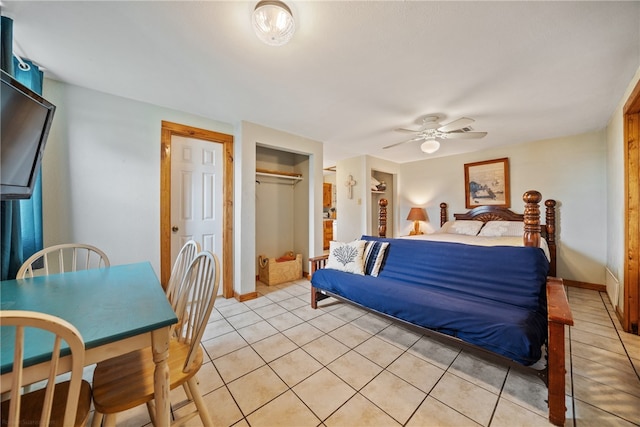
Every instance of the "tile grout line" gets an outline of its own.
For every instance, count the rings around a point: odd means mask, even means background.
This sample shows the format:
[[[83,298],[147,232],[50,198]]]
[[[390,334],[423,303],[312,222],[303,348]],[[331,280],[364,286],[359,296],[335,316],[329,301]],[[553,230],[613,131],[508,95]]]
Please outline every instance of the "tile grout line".
[[[611,321],[615,331],[629,361],[639,381],[640,381],[640,374],[639,369],[635,366],[623,339],[618,329],[615,324],[616,319],[614,319],[608,309],[605,301],[603,296],[601,292],[598,292],[600,298],[605,310]]]
[[[573,359],[572,342],[573,344],[572,336],[572,332],[573,328],[570,326],[567,328],[569,337],[568,338],[570,367],[569,368],[570,372],[571,396],[572,423],[574,427],[577,427],[576,415],[576,411],[574,387]],[[571,307],[571,297],[565,286],[565,290],[569,304],[570,309]],[[565,396],[566,394],[566,385],[565,387]]]

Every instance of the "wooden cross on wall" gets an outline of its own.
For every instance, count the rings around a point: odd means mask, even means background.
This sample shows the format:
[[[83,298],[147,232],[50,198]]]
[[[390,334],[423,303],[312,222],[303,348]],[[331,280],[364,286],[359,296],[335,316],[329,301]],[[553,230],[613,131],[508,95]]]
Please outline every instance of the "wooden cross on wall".
[[[348,198],[351,199],[352,199],[352,187],[356,185],[358,183],[353,179],[352,175],[349,175],[348,179],[345,183],[345,187],[346,185],[348,189]]]

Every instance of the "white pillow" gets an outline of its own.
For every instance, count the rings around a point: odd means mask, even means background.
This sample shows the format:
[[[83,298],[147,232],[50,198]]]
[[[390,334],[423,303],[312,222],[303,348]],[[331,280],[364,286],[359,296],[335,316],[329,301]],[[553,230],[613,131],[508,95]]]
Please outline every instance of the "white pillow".
[[[442,233],[457,234],[474,236],[478,234],[483,225],[483,222],[474,220],[457,220],[455,221],[449,221],[444,224],[439,232]]]
[[[517,237],[519,236],[523,236],[524,232],[524,223],[521,221],[488,221],[484,226],[480,232],[478,236],[492,237],[513,236]]]
[[[358,240],[347,243],[332,241],[330,242],[329,257],[325,268],[330,269],[335,269],[341,271],[362,275],[364,275],[364,256],[363,258],[365,244],[366,242],[362,240]]]

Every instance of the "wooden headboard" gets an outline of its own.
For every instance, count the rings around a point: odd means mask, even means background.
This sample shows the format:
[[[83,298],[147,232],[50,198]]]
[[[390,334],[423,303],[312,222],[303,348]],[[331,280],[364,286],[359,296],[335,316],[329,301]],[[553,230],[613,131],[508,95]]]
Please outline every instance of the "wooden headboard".
[[[540,219],[540,212],[539,205],[542,199],[542,195],[537,191],[531,190],[523,193],[523,200],[525,204],[524,214],[519,214],[514,212],[507,208],[494,206],[479,206],[465,213],[454,214],[455,220],[476,220],[486,222],[495,220],[512,221],[520,221],[524,222],[524,246],[531,246],[538,247],[540,238],[546,239],[550,255],[550,276],[556,276],[556,260],[555,221],[556,215],[555,211],[556,201],[552,199],[545,200],[546,212],[546,224],[541,224]],[[440,225],[442,226],[448,220],[447,203],[440,203]]]
[[[539,247],[540,238],[546,239],[550,257],[550,268],[549,275],[556,276],[556,249],[555,228],[556,215],[555,211],[556,201],[552,199],[545,200],[546,212],[546,224],[542,225],[540,221],[540,212],[539,205],[542,199],[541,193],[532,189],[523,194],[523,200],[525,204],[524,214],[518,214],[506,208],[494,206],[479,206],[465,213],[454,214],[455,220],[476,220],[484,222],[495,220],[518,221],[524,222],[524,231],[523,240],[524,246]],[[379,203],[379,237],[386,237],[387,199],[381,199]],[[441,227],[448,220],[447,203],[440,203],[440,223]]]

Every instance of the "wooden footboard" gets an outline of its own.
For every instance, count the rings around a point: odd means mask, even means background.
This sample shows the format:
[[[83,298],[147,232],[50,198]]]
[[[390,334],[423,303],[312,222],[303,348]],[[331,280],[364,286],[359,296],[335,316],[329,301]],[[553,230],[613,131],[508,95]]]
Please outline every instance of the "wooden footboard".
[[[564,425],[566,408],[565,403],[565,325],[570,326],[574,323],[563,284],[562,279],[553,277],[549,277],[547,281],[548,335],[548,392],[549,420],[554,424],[560,426]]]
[[[310,270],[309,279],[310,281],[315,271],[324,268],[328,260],[328,254],[324,255],[318,256],[309,259],[310,265]],[[311,289],[311,307],[316,310],[317,306],[317,302],[327,297],[323,295],[312,286]]]

